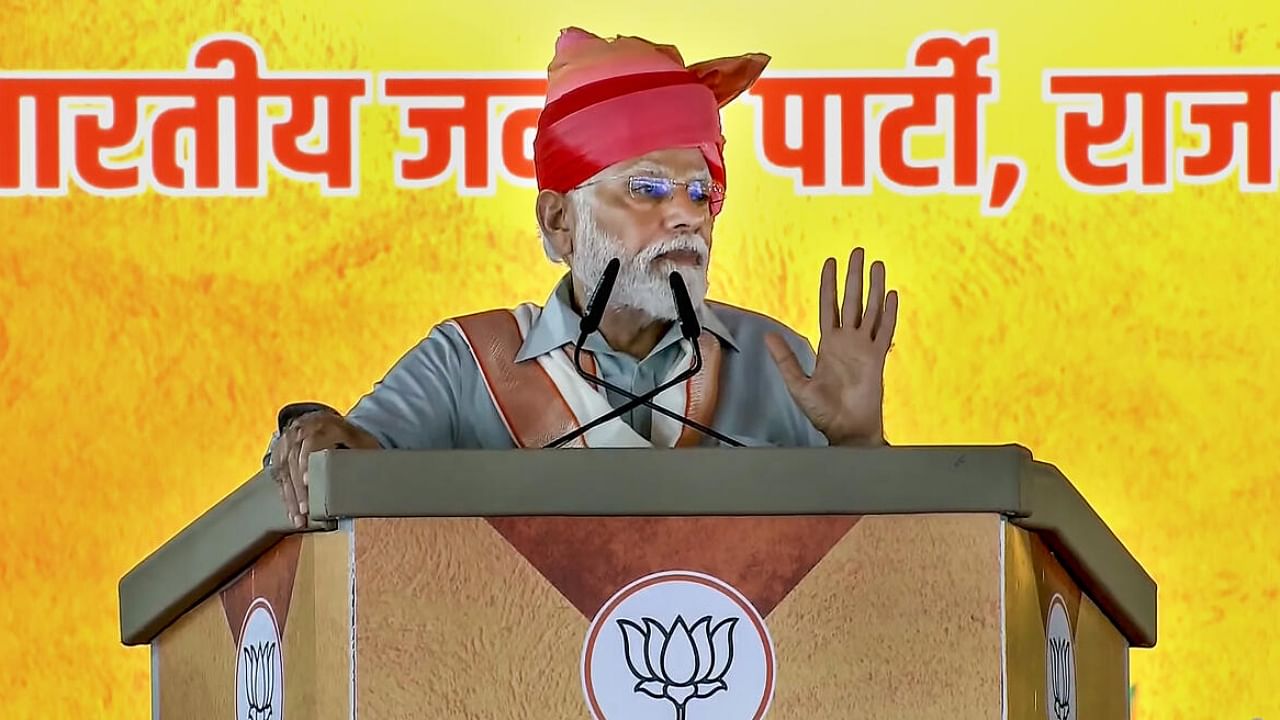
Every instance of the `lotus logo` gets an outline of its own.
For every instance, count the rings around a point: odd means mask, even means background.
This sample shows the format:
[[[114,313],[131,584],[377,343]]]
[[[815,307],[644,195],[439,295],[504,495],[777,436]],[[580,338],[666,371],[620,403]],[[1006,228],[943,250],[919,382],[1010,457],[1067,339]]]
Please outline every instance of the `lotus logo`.
[[[1071,650],[1070,641],[1053,638],[1048,641],[1049,648],[1048,652],[1050,697],[1052,701],[1052,717],[1056,720],[1069,720],[1071,708],[1071,688],[1073,680],[1073,668],[1070,660]]]
[[[243,664],[244,674],[245,697],[248,707],[248,720],[272,720],[272,698],[275,676],[272,664],[277,648],[275,642],[262,642],[243,649],[245,659]]]
[[[643,618],[644,627],[626,618],[617,621],[622,632],[628,668],[638,681],[634,689],[656,699],[666,699],[674,705],[676,720],[684,720],[686,705],[690,699],[705,698],[727,689],[724,677],[733,663],[733,631],[739,619],[731,618],[723,619],[712,628],[710,616],[704,616],[690,628],[678,614],[674,623],[668,630],[652,618]]]
[[[1075,720],[1077,711],[1076,694],[1077,684],[1074,647],[1069,616],[1065,603],[1060,595],[1055,595],[1050,602],[1046,626],[1046,714],[1049,720]]]
[[[750,602],[727,583],[704,574],[680,571],[659,573],[639,579],[622,588],[599,610],[588,631],[583,654],[583,688],[588,707],[596,720],[714,720],[726,719],[757,720],[763,717],[772,699],[775,673],[773,645],[762,619]]]
[[[258,598],[250,606],[242,627],[237,657],[236,678],[236,720],[283,720],[283,650],[274,613],[266,599]]]

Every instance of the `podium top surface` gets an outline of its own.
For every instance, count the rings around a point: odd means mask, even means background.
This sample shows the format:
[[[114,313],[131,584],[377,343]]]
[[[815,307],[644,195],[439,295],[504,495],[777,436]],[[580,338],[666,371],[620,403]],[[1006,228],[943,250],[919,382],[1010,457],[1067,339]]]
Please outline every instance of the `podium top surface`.
[[[379,451],[328,451],[311,458],[311,524],[299,532],[288,521],[274,483],[265,471],[259,472],[133,568],[119,583],[122,641],[130,645],[149,643],[167,626],[235,576],[280,538],[291,533],[334,529],[338,519],[366,517],[612,516],[883,515],[938,513],[996,513],[1037,534],[1048,544],[1082,587],[1135,647],[1152,647],[1156,639],[1156,584],[1056,467],[1035,460],[1025,448],[1011,445],[976,447],[809,448]]]

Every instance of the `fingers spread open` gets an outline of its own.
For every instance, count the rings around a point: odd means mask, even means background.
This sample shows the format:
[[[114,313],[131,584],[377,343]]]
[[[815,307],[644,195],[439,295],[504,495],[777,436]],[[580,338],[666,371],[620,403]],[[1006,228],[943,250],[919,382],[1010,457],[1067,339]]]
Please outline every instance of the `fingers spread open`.
[[[899,296],[897,291],[889,291],[886,298],[884,315],[873,337],[875,343],[883,352],[887,352],[892,343],[897,323],[899,303]]]
[[[840,327],[836,282],[836,263],[834,258],[828,258],[824,263],[820,278],[819,301],[819,309],[820,331],[825,332]]]
[[[868,336],[873,336],[884,310],[885,286],[885,268],[883,262],[877,261],[872,263],[870,274],[870,288],[868,294],[866,308],[860,327],[867,331]]]
[[[845,287],[841,315],[841,327],[848,328],[858,328],[861,323],[862,307],[864,250],[860,247],[854,249],[850,255],[846,275]]]

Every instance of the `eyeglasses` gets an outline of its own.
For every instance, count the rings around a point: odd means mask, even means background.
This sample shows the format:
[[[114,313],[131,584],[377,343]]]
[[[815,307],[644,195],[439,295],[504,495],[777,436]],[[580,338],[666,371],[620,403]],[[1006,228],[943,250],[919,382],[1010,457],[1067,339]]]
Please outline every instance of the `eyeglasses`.
[[[617,180],[626,180],[630,196],[636,200],[657,204],[674,197],[676,187],[683,187],[691,202],[697,205],[709,205],[713,215],[718,213],[724,201],[725,187],[711,180],[699,179],[680,181],[665,177],[628,175],[603,178],[584,183],[579,188]]]

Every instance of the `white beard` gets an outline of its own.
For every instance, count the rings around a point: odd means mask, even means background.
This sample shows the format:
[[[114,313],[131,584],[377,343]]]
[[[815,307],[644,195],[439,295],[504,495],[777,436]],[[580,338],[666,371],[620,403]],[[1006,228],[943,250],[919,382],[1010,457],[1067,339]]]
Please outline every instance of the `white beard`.
[[[703,305],[708,289],[709,246],[701,236],[694,234],[682,234],[652,245],[631,256],[621,242],[598,227],[590,203],[581,197],[575,204],[576,220],[574,251],[571,261],[571,273],[589,290],[595,287],[609,261],[616,256],[622,264],[608,303],[609,308],[629,308],[637,310],[657,320],[679,320],[670,286],[669,276],[672,271],[678,272],[684,281],[695,311]],[[662,254],[678,250],[697,253],[701,261],[695,266],[663,261],[654,266],[653,260]]]

